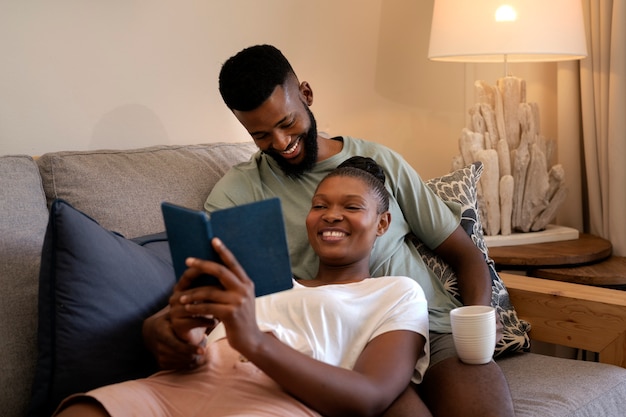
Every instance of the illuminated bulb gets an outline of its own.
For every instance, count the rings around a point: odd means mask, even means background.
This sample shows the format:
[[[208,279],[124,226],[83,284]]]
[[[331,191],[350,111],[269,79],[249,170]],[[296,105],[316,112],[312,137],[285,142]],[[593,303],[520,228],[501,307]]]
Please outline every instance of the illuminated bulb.
[[[496,11],[495,16],[495,20],[498,22],[511,21],[515,21],[517,17],[517,13],[513,7],[509,5],[501,5]]]

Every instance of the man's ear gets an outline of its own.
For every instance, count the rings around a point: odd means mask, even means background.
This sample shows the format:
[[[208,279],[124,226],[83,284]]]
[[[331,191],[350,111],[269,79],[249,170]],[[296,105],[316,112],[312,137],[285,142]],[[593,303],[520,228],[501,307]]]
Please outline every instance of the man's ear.
[[[390,225],[391,219],[391,215],[389,211],[386,211],[380,215],[378,227],[377,232],[377,236],[381,236],[385,234],[387,231]]]
[[[313,102],[313,92],[309,83],[305,81],[303,81],[302,83],[301,81],[299,88],[301,96],[304,102],[309,106],[311,106]]]

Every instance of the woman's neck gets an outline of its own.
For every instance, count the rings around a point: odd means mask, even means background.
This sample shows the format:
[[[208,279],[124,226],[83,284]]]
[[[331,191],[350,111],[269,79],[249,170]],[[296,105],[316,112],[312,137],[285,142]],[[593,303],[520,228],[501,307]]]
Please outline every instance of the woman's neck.
[[[369,268],[369,260],[366,264],[362,262],[358,265],[350,265],[336,266],[319,264],[318,273],[314,279],[306,280],[298,280],[298,282],[305,286],[317,286],[333,284],[342,284],[358,282],[370,277]]]

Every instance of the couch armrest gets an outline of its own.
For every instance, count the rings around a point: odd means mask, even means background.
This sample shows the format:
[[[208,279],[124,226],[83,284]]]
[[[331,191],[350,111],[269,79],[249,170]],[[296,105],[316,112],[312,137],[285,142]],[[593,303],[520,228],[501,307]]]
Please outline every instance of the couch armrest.
[[[531,339],[597,352],[600,362],[617,365],[626,368],[626,291],[622,291],[503,273],[499,273],[509,292],[511,301],[520,318],[531,323],[532,328],[530,334]]]

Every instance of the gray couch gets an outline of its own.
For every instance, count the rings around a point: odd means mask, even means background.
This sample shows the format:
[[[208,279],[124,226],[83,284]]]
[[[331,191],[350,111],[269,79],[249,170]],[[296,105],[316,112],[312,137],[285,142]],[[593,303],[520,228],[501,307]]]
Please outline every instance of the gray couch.
[[[27,416],[34,378],[41,378],[39,367],[53,355],[65,354],[54,350],[38,357],[38,327],[57,326],[61,320],[37,310],[48,293],[60,289],[45,281],[39,295],[42,246],[48,225],[50,205],[55,198],[60,198],[98,222],[102,228],[117,232],[129,239],[163,231],[159,202],[164,200],[199,209],[212,186],[232,164],[248,159],[256,147],[251,143],[213,143],[204,145],[164,146],[122,151],[64,152],[46,154],[35,160],[27,156],[0,156],[0,289],[2,296],[0,306],[0,401],[3,417]],[[518,416],[626,416],[626,298],[623,292],[501,274],[519,316],[532,324],[531,338],[598,352],[599,363],[557,358],[531,353],[522,353],[499,358],[498,362],[507,376]],[[52,377],[60,379],[67,370],[58,365]],[[121,353],[109,347],[110,357],[118,357]],[[56,334],[48,343],[54,343],[64,335]],[[107,260],[108,252],[94,257]],[[98,328],[97,315],[92,328]],[[59,303],[55,308],[68,307]],[[50,268],[49,256],[45,265]],[[54,228],[65,227],[59,223]]]

